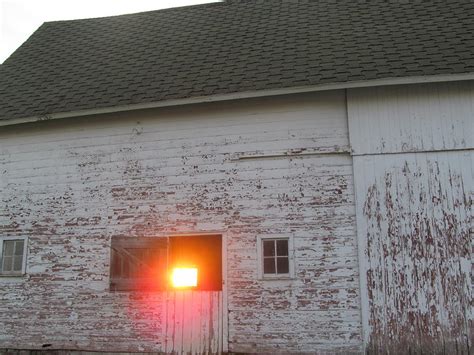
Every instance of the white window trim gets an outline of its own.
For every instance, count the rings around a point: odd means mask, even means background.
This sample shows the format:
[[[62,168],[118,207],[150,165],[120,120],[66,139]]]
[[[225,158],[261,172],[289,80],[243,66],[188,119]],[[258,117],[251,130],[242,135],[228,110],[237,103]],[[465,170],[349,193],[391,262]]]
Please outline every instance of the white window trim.
[[[24,237],[18,236],[20,237],[0,237],[0,262],[3,263],[2,257],[3,253],[3,249],[4,241],[13,240],[23,240],[24,242],[24,246],[22,263],[22,267],[21,274],[7,274],[9,273],[4,274],[2,270],[0,268],[0,277],[21,277],[25,275],[26,273],[26,266],[27,262],[26,262],[28,246],[28,237]]]
[[[295,255],[293,236],[285,235],[276,235],[274,236],[257,236],[257,252],[258,272],[258,276],[259,280],[287,280],[295,278],[295,260],[294,253]],[[264,274],[263,269],[263,241],[268,240],[277,240],[279,239],[287,239],[288,243],[289,273],[285,274]]]

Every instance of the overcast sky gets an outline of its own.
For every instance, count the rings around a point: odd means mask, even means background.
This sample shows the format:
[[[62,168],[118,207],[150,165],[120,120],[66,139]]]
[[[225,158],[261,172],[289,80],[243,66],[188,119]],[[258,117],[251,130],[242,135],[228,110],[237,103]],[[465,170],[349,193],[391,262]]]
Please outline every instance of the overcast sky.
[[[43,22],[61,20],[107,16],[153,10],[165,8],[192,5],[218,1],[204,0],[0,0],[0,64],[33,33]]]

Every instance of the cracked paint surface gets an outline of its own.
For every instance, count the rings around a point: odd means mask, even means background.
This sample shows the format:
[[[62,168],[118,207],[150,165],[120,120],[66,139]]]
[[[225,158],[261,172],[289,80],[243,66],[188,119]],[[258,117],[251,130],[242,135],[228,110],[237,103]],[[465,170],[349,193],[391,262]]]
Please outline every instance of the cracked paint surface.
[[[354,178],[356,186],[357,223],[361,282],[361,301],[364,338],[370,352],[467,354],[472,350],[474,335],[474,296],[472,292],[474,212],[473,208],[474,186],[474,81],[465,82],[372,88],[351,91],[348,96],[350,137],[354,160]]]
[[[14,280],[0,279],[1,346],[39,348],[44,344],[51,344],[50,349],[79,349],[112,351],[187,351],[187,344],[176,345],[183,337],[180,326],[172,338],[168,330],[179,322],[170,315],[169,295],[164,293],[108,292],[111,236],[150,237],[176,233],[219,232],[227,238],[227,263],[226,274],[229,350],[241,352],[360,351],[362,346],[352,164],[349,151],[344,92],[337,92],[293,96],[224,103],[116,114],[58,122],[46,122],[3,130],[0,134],[1,196],[1,235],[29,237],[27,276]],[[256,236],[293,236],[295,251],[295,279],[266,282],[258,279]],[[209,337],[218,337],[213,328],[209,328]]]

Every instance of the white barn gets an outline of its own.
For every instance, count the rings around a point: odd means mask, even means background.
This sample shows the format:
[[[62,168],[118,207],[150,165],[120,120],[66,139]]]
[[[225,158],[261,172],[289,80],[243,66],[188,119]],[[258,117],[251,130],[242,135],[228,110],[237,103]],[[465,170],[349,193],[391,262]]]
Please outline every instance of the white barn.
[[[202,353],[470,353],[474,338],[472,293],[474,164],[474,3],[469,1],[433,2],[340,2],[328,1],[232,1],[105,18],[46,23],[0,67],[0,351]],[[170,277],[176,268],[197,271],[197,281],[179,288]]]

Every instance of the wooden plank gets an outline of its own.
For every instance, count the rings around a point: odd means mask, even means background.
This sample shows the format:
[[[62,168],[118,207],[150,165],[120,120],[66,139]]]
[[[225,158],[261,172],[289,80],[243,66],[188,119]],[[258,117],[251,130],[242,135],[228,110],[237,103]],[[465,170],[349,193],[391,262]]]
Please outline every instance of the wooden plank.
[[[211,291],[210,319],[211,327],[210,340],[211,338],[211,352],[216,355],[219,351],[219,347],[220,337],[219,339],[220,331],[219,327],[220,323],[219,321],[220,315],[220,311],[222,310],[220,306],[220,301],[222,292],[218,291]]]
[[[216,337],[217,345],[217,353],[220,354],[223,352],[223,343],[224,339],[223,334],[223,312],[224,314],[223,307],[223,292],[220,292],[217,294],[218,298],[217,310],[215,318],[217,318],[217,331],[215,337]]]
[[[201,307],[201,316],[200,329],[201,327],[200,334],[201,334],[200,341],[200,347],[203,353],[207,353],[210,351],[209,342],[209,336],[206,336],[210,333],[209,328],[209,292],[202,292]]]
[[[191,352],[197,354],[203,353],[202,344],[200,340],[202,335],[201,334],[202,305],[202,292],[193,292],[192,297],[192,310],[193,316],[191,325],[192,329],[191,340],[192,347]]]
[[[176,303],[176,297],[175,292],[171,291],[167,293],[167,308],[166,331],[166,350],[165,348],[166,353],[173,353],[175,346],[177,329],[176,331],[177,322],[176,313],[177,313],[176,308],[177,308]]]
[[[227,353],[229,350],[229,339],[228,335],[229,331],[229,316],[228,293],[228,272],[229,262],[228,264],[229,246],[228,244],[229,240],[229,236],[226,234],[222,234],[222,255],[223,279],[222,302],[222,310],[220,314],[220,317],[222,324],[220,329],[222,334],[219,338],[221,342],[222,346],[222,352]],[[232,255],[238,255],[237,253]]]
[[[184,308],[185,308],[185,291],[175,291],[175,320],[174,341],[173,352],[180,354],[183,353],[184,347],[185,320]]]
[[[195,316],[195,311],[193,308],[194,304],[193,300],[193,296],[194,292],[192,291],[183,291],[183,318],[182,347],[182,352],[186,354],[192,353],[193,343],[192,345],[193,320]]]

